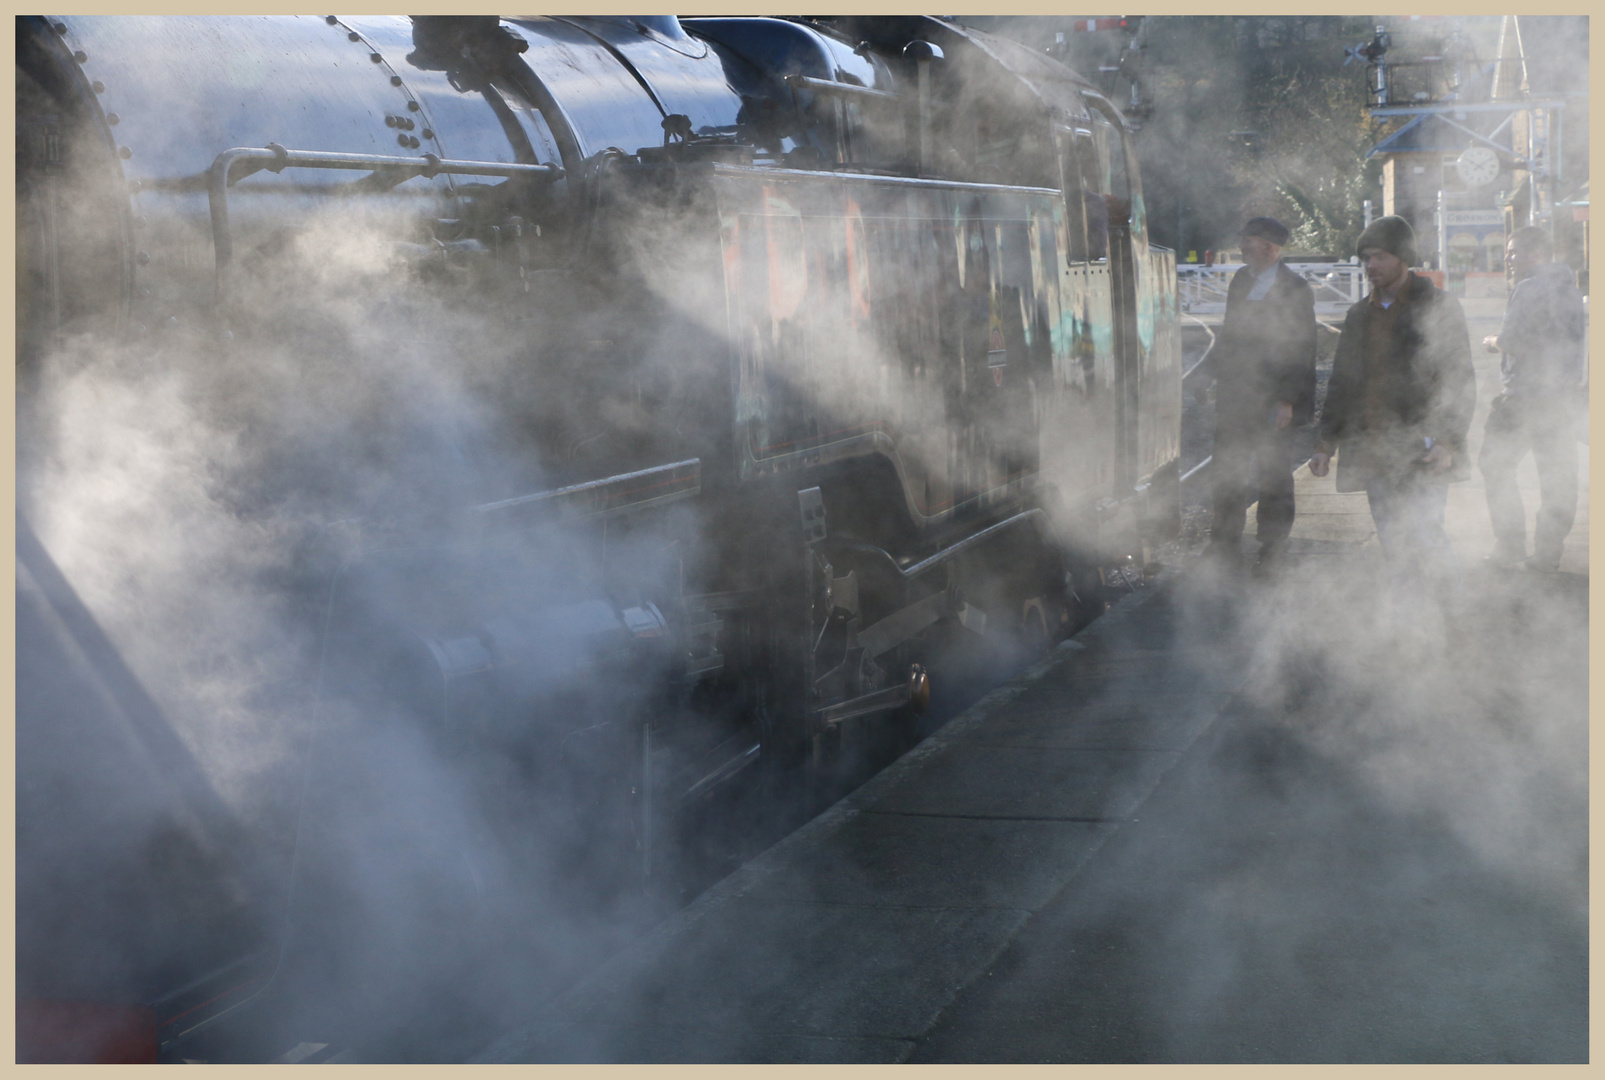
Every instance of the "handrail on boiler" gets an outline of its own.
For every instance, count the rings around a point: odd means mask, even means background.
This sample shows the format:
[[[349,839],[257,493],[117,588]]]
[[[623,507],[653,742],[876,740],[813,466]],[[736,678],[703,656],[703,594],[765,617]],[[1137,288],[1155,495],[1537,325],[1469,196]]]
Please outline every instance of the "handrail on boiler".
[[[226,312],[228,268],[232,260],[232,237],[230,233],[227,190],[239,180],[264,169],[276,173],[286,168],[308,168],[365,171],[394,178],[395,185],[417,176],[431,178],[443,172],[459,175],[512,177],[521,175],[555,181],[565,175],[561,167],[548,164],[516,164],[446,159],[428,153],[415,157],[291,150],[272,142],[265,148],[231,148],[216,156],[208,172],[208,193],[215,253],[217,311]]]

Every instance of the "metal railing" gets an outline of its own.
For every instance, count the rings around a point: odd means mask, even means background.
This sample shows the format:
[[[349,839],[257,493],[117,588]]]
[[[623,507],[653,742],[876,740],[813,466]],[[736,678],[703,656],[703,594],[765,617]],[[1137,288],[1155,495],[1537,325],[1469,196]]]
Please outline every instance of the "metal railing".
[[[417,175],[430,179],[442,173],[467,176],[506,177],[522,176],[547,181],[563,178],[563,168],[548,164],[521,164],[443,159],[431,153],[413,157],[293,150],[271,142],[266,148],[235,147],[224,151],[215,158],[208,172],[208,193],[214,245],[216,304],[220,319],[226,315],[233,246],[228,204],[228,189],[245,177],[264,170],[279,174],[285,168],[358,171],[368,172],[379,188],[392,188]]]
[[[1353,304],[1369,293],[1363,268],[1353,263],[1304,263],[1290,262],[1285,264],[1310,283],[1315,292],[1315,309],[1317,316],[1340,316]],[[1220,314],[1225,311],[1228,286],[1232,277],[1244,265],[1239,263],[1178,264],[1178,285],[1181,311],[1193,315]]]

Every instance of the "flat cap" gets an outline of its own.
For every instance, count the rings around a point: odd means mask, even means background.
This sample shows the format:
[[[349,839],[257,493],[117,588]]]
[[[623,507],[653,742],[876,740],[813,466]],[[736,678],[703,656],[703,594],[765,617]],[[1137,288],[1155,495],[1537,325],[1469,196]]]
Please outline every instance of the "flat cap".
[[[1240,236],[1251,236],[1260,237],[1280,247],[1285,245],[1290,235],[1289,230],[1274,217],[1254,217],[1247,221],[1240,232]]]

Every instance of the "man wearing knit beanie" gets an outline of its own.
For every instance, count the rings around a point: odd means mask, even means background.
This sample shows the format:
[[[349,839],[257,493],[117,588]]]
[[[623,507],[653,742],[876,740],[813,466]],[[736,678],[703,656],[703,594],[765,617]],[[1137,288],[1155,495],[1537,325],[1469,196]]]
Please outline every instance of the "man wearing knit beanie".
[[[1470,478],[1465,440],[1476,398],[1468,329],[1458,301],[1409,269],[1417,257],[1414,231],[1403,218],[1388,215],[1364,229],[1356,247],[1372,291],[1347,311],[1310,464],[1313,475],[1324,478],[1335,453],[1338,491],[1365,491],[1393,588],[1396,615],[1419,611],[1418,595],[1426,578],[1433,578],[1451,632],[1459,601],[1452,549],[1444,529],[1448,482]]]
[[[1401,217],[1389,215],[1376,220],[1363,231],[1357,243],[1357,250],[1361,252],[1368,248],[1378,248],[1393,255],[1402,261],[1406,268],[1416,265],[1418,261],[1414,231],[1407,220]]]
[[[1213,449],[1214,515],[1207,557],[1225,567],[1236,567],[1248,506],[1257,502],[1257,530],[1260,549],[1256,573],[1273,572],[1294,521],[1293,432],[1313,418],[1316,372],[1316,332],[1313,291],[1303,277],[1280,262],[1280,250],[1289,238],[1289,230],[1273,217],[1255,217],[1246,222],[1240,233],[1245,265],[1230,281],[1222,331],[1208,358],[1216,380],[1216,426]]]

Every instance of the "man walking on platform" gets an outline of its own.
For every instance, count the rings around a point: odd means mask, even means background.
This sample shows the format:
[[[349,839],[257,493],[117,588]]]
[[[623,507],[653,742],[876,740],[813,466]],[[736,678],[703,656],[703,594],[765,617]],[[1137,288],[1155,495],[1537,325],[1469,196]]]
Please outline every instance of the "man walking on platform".
[[[1312,419],[1315,388],[1316,334],[1313,291],[1304,279],[1279,261],[1290,233],[1273,217],[1255,217],[1246,223],[1240,235],[1245,265],[1230,281],[1223,328],[1211,358],[1216,380],[1217,422],[1213,448],[1214,510],[1209,556],[1235,563],[1250,504],[1258,501],[1259,570],[1273,568],[1291,531],[1295,513],[1292,452],[1292,432]]]
[[[1416,260],[1414,231],[1405,219],[1387,215],[1365,229],[1356,248],[1373,291],[1346,313],[1310,469],[1317,478],[1327,475],[1331,458],[1339,449],[1337,490],[1366,491],[1378,539],[1396,591],[1413,601],[1424,576],[1436,577],[1447,595],[1439,595],[1449,614],[1457,604],[1451,548],[1444,526],[1448,482],[1469,478],[1465,441],[1476,397],[1467,325],[1458,301],[1408,269]],[[1396,614],[1411,610],[1409,602],[1395,605]]]
[[[1483,339],[1489,352],[1502,352],[1501,373],[1504,391],[1492,401],[1479,458],[1496,546],[1489,562],[1510,567],[1525,559],[1526,517],[1515,476],[1520,459],[1531,449],[1538,471],[1540,494],[1533,557],[1526,565],[1536,570],[1555,571],[1574,520],[1578,495],[1576,433],[1586,371],[1585,308],[1570,267],[1552,260],[1552,240],[1543,229],[1529,226],[1515,231],[1507,244],[1507,261],[1516,280],[1499,335]]]

